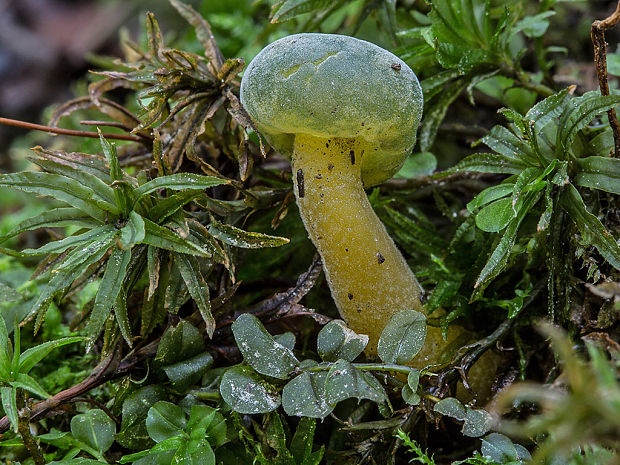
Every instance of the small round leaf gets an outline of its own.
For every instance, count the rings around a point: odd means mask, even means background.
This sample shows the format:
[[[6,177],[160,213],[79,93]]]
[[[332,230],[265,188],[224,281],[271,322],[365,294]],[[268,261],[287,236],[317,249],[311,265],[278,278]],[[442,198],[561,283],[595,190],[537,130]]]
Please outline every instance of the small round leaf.
[[[239,316],[232,325],[232,330],[237,344],[247,363],[259,373],[279,379],[288,379],[292,373],[299,364],[292,351],[287,347],[277,342],[266,330],[258,318],[250,314],[246,313]]]
[[[434,407],[434,411],[443,415],[451,417],[456,419],[460,421],[464,421],[466,417],[467,413],[467,408],[457,399],[452,397],[448,397],[437,402]]]
[[[237,365],[227,370],[222,378],[220,386],[220,392],[224,401],[235,411],[239,413],[246,414],[266,413],[275,410],[280,405],[281,401],[280,395],[275,387],[267,382],[257,373],[250,367],[242,365]]]
[[[114,437],[116,430],[115,424],[103,410],[97,409],[92,409],[85,413],[73,417],[71,421],[71,433],[77,439],[87,444],[102,453],[108,450],[114,441]]]
[[[146,420],[146,425],[149,436],[157,443],[167,439],[181,434],[186,426],[186,417],[182,408],[169,402],[163,401],[159,401],[149,409]]]
[[[398,312],[392,316],[383,331],[378,342],[378,353],[381,360],[387,363],[405,364],[412,360],[422,347],[426,337],[426,318],[422,313],[412,310]]]
[[[489,413],[482,409],[474,409],[468,408],[462,430],[463,434],[470,437],[479,437],[488,432],[491,426],[491,417]]]
[[[324,418],[332,411],[334,407],[326,402],[325,393],[325,381],[327,376],[326,372],[311,373],[303,372],[292,380],[283,388],[282,395],[282,404],[285,411],[288,415],[316,418]]]
[[[368,335],[359,335],[346,326],[343,320],[333,320],[322,328],[317,337],[317,350],[321,358],[325,361],[336,361],[340,359],[352,361],[360,355],[368,343]]]

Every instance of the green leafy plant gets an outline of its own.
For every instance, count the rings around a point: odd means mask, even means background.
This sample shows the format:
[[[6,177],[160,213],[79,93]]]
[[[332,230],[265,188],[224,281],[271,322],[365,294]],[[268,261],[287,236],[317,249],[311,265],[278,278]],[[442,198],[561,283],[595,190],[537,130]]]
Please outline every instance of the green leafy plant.
[[[17,256],[32,256],[52,254],[54,258],[39,276],[49,280],[32,306],[31,315],[36,317],[35,331],[40,327],[52,298],[65,291],[84,273],[100,266],[102,259],[106,264],[85,331],[90,338],[98,336],[113,307],[117,323],[123,337],[131,346],[132,334],[126,306],[126,297],[145,268],[149,269],[153,293],[160,278],[155,275],[163,260],[172,260],[189,293],[195,301],[211,335],[215,324],[209,307],[208,288],[200,271],[199,257],[217,263],[230,263],[226,253],[216,238],[242,246],[270,245],[274,246],[286,243],[286,239],[246,233],[231,226],[225,226],[214,220],[210,231],[184,212],[182,207],[203,194],[203,189],[228,183],[225,179],[188,173],[163,175],[147,181],[143,174],[137,178],[129,176],[121,170],[115,147],[100,137],[106,161],[97,157],[84,155],[73,156],[62,153],[37,149],[37,162],[46,172],[26,172],[1,175],[0,184],[51,197],[70,206],[55,209],[23,222],[1,239],[5,240],[22,232],[38,228],[71,225],[80,227],[77,233],[35,249],[18,252],[4,251]],[[145,319],[153,314],[152,309],[143,315],[142,336],[149,332],[153,323]],[[164,197],[157,193],[166,189],[171,195]],[[76,162],[85,170],[74,169]],[[165,258],[160,250],[169,251]]]
[[[46,131],[95,139],[56,137],[52,149],[34,148],[34,168],[20,158],[26,146],[50,144],[45,134],[27,135],[10,148],[16,173],[0,174],[1,251],[9,255],[0,259],[0,435],[0,462],[28,465],[159,464],[186,463],[309,465],[434,464],[469,465],[610,465],[617,462],[618,399],[619,209],[618,127],[604,116],[620,103],[614,80],[605,76],[616,73],[617,54],[605,53],[604,38],[595,43],[595,68],[604,97],[591,90],[588,18],[599,13],[589,5],[571,2],[452,0],[430,1],[350,0],[198,0],[190,6],[174,0],[171,6],[192,26],[186,30],[167,15],[165,32],[149,12],[141,35],[130,25],[121,35],[122,58],[91,56],[97,70],[71,86],[80,96],[50,111],[50,126],[34,126]],[[415,151],[395,178],[369,192],[369,201],[425,289],[425,318],[406,311],[389,322],[378,344],[379,361],[363,358],[367,339],[338,320],[317,257],[297,211],[290,164],[263,143],[240,103],[240,73],[255,53],[280,37],[301,32],[348,34],[384,47],[406,61],[421,79],[426,110]],[[414,369],[406,365],[429,340],[423,333],[426,326],[441,328],[450,341],[437,364]],[[571,336],[540,334],[533,330],[541,318],[553,320]],[[476,360],[491,350],[500,366],[475,374]],[[487,397],[467,391],[468,377],[487,381]],[[53,348],[84,340],[88,343],[63,347],[61,357],[47,357]],[[31,62],[27,79],[48,75]],[[454,340],[451,325],[456,321],[468,331]],[[600,32],[611,27],[617,15],[596,23]],[[104,138],[79,126],[107,128]],[[273,104],[285,106],[287,101],[274,94]],[[21,200],[19,190],[40,197]],[[152,4],[159,15],[167,5]]]
[[[478,276],[472,298],[478,298],[490,282],[502,272],[508,263],[520,227],[527,215],[541,210],[536,230],[553,235],[555,226],[563,210],[571,218],[585,243],[593,245],[606,261],[616,269],[620,269],[620,247],[596,216],[589,212],[576,186],[597,189],[604,192],[619,194],[620,161],[600,154],[588,141],[594,139],[588,134],[587,126],[597,116],[620,103],[619,96],[600,96],[596,91],[579,97],[571,97],[571,89],[567,89],[538,103],[524,116],[512,110],[505,110],[503,114],[513,121],[513,131],[497,125],[481,141],[496,152],[491,154],[480,153],[469,156],[453,168],[452,172],[473,171],[511,175],[500,184],[484,190],[468,204],[468,209],[475,214],[476,224],[481,230],[499,233],[499,241]],[[558,266],[548,262],[550,273],[554,273]],[[604,134],[596,134],[599,140]]]
[[[318,351],[323,361],[319,363],[311,359],[299,361],[292,352],[295,340],[289,332],[275,338],[268,333],[258,318],[250,314],[244,314],[238,317],[232,327],[236,342],[244,358],[244,363],[230,368],[223,375],[220,386],[221,397],[237,412],[247,414],[272,412],[281,405],[288,415],[316,418],[324,418],[331,413],[338,403],[350,398],[372,400],[388,413],[391,408],[385,389],[371,372],[376,371],[402,373],[408,375],[408,383],[403,385],[403,398],[415,405],[421,400],[417,394],[419,370],[402,365],[414,357],[423,345],[426,329],[424,316],[417,311],[406,311],[395,314],[385,328],[379,340],[378,353],[383,363],[352,363],[363,352],[369,337],[357,335],[338,319],[328,323],[319,333],[317,340]]]
[[[36,365],[56,348],[73,343],[83,341],[84,337],[71,337],[58,339],[40,344],[21,352],[20,326],[16,324],[13,331],[14,336],[12,345],[3,318],[0,318],[0,392],[3,409],[9,419],[13,430],[18,432],[19,426],[20,411],[19,405],[24,403],[24,391],[29,392],[43,398],[50,397],[37,381],[28,374]]]
[[[479,83],[499,75],[512,80],[518,85],[543,96],[549,96],[554,92],[548,87],[535,81],[532,75],[524,71],[520,64],[525,49],[518,53],[512,45],[517,34],[522,33],[529,38],[537,37],[543,34],[549,25],[548,18],[555,12],[545,10],[548,6],[541,6],[542,12],[535,16],[520,19],[523,9],[520,1],[505,5],[500,9],[494,9],[490,2],[480,1],[449,0],[430,2],[431,10],[427,16],[420,19],[423,25],[398,33],[402,37],[413,42],[404,49],[403,58],[415,64],[416,68],[425,69],[433,66],[440,68],[421,82],[425,101],[425,114],[420,131],[420,149],[424,152],[429,150],[435,139],[440,124],[443,120],[449,107],[463,91],[467,91],[473,104],[473,90]]]
[[[191,407],[191,411],[188,418],[182,408],[169,402],[159,401],[149,409],[146,420],[146,428],[151,439],[156,442],[155,446],[148,450],[124,456],[119,463],[149,464],[155,461],[160,464],[183,463],[198,463],[207,465],[216,463],[214,450],[228,441],[226,424],[223,416],[214,408],[204,405],[195,405]]]

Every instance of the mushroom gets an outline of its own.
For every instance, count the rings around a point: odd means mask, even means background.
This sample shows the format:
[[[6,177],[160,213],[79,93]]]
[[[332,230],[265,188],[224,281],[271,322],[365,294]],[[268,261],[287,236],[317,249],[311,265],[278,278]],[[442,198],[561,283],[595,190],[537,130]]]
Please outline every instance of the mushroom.
[[[424,291],[371,206],[364,189],[388,180],[398,171],[414,146],[423,106],[422,91],[415,73],[395,55],[369,42],[342,35],[306,33],[282,38],[264,48],[248,66],[241,83],[241,101],[258,130],[277,151],[291,158],[295,193],[300,214],[311,239],[320,253],[332,296],[342,317],[353,330],[369,336],[367,355],[376,355],[379,335],[392,315],[403,310],[423,311],[421,297]],[[438,328],[429,327],[424,348],[413,364],[423,366],[437,361],[445,344]]]

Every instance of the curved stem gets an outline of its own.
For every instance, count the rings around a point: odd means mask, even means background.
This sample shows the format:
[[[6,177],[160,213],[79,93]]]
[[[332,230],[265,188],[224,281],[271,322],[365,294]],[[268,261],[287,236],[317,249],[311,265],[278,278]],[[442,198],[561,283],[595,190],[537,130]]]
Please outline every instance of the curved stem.
[[[403,310],[423,310],[420,298],[422,290],[417,280],[372,208],[364,191],[361,176],[361,164],[366,148],[364,142],[351,139],[325,139],[307,135],[296,135],[292,162],[296,196],[301,216],[311,239],[321,255],[327,279],[335,302],[342,317],[354,331],[368,335],[370,339],[366,354],[375,355],[378,339],[385,325],[392,315]]]
[[[386,372],[401,373],[407,375],[413,370],[410,367],[401,365],[384,363],[354,363],[354,367],[362,371],[373,371]],[[323,362],[323,363],[304,369],[304,371],[311,372],[329,371],[335,363],[329,362]]]

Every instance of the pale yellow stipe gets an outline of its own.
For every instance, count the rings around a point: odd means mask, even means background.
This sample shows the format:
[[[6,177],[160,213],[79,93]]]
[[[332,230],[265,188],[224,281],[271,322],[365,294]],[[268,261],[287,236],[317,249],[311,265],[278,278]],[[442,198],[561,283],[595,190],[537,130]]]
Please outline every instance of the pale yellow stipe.
[[[337,138],[327,139],[301,134],[297,134],[295,140],[294,153],[292,163],[297,202],[303,221],[311,239],[321,255],[326,276],[336,304],[342,317],[355,332],[368,335],[369,343],[366,353],[370,356],[376,355],[379,336],[392,315],[403,310],[424,311],[420,299],[422,290],[417,280],[369,203],[362,184],[360,166],[367,149],[363,140]],[[447,344],[442,338],[438,328],[429,327],[425,345],[413,364],[418,367],[438,362],[443,348]]]

